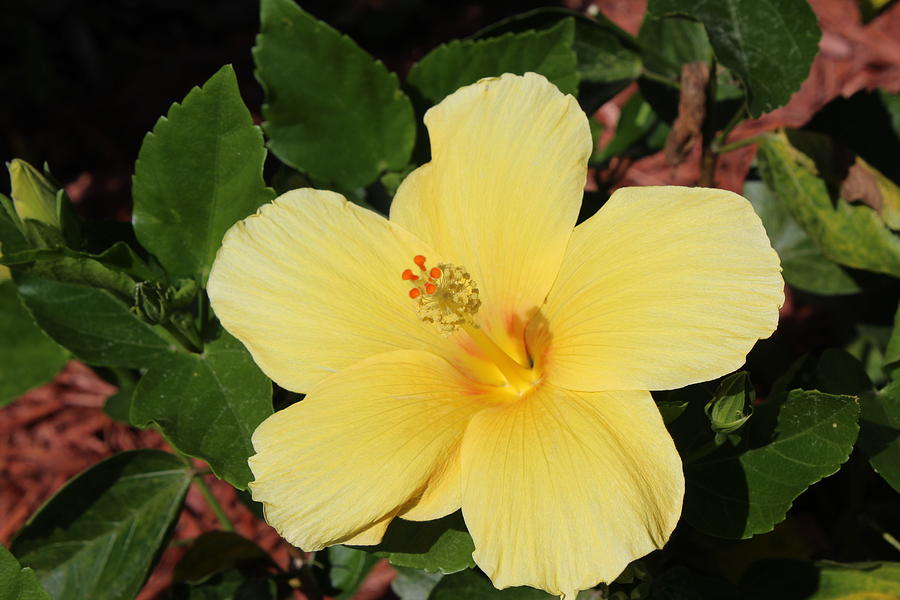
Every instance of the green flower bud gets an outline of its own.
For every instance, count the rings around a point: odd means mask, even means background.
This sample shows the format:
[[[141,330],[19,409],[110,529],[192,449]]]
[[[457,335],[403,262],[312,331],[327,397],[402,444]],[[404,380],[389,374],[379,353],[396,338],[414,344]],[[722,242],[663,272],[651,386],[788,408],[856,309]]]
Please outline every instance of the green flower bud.
[[[134,305],[132,309],[137,315],[146,321],[151,324],[159,324],[164,322],[169,319],[170,315],[168,308],[168,290],[158,283],[154,282],[141,282],[136,284],[134,291]]]
[[[753,393],[749,378],[745,372],[739,372],[723,379],[714,397],[705,407],[706,413],[710,420],[711,429],[717,434],[717,439],[740,429],[753,413],[751,402]]]
[[[48,180],[45,175],[26,162],[20,159],[14,159],[8,165],[11,183],[11,194],[16,212],[21,220],[31,219],[51,226],[58,229],[60,225],[57,210],[57,197],[58,187]]]

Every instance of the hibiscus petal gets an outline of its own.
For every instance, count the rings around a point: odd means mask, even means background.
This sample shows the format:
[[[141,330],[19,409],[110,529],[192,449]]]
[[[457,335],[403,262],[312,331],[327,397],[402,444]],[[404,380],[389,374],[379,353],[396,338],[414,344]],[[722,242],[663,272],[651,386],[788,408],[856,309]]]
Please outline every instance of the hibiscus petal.
[[[570,389],[597,391],[623,389],[671,389],[717,377],[739,368],[757,339],[768,337],[778,325],[778,310],[783,302],[783,285],[778,257],[750,203],[735,193],[713,189],[670,187],[620,188],[600,211],[575,229],[560,274],[539,316],[528,325],[528,339],[537,359],[555,384]]]
[[[392,512],[367,529],[363,530],[352,537],[341,542],[346,545],[357,546],[377,545],[381,542],[390,523],[396,515],[396,512]]]
[[[413,172],[401,185],[391,207],[391,219],[429,243],[453,262],[464,266],[479,284],[483,304],[477,320],[502,348],[524,363],[527,359],[522,342],[525,322],[543,301],[557,273],[581,203],[592,144],[587,118],[573,97],[563,95],[542,76],[528,72],[524,77],[510,74],[484,80],[459,90],[428,111],[425,118],[431,141],[432,161]]]
[[[264,504],[266,519],[287,541],[308,551],[351,540],[370,545],[379,542],[387,521],[423,491],[426,485],[458,445],[471,415],[485,407],[480,390],[442,358],[420,351],[395,351],[374,356],[332,375],[316,385],[302,401],[274,414],[259,426],[252,437],[256,453],[249,461],[255,479],[250,485],[254,499]]]
[[[245,344],[262,370],[282,387],[304,393],[324,377],[374,354],[400,349],[432,350],[454,360],[455,364],[478,368],[478,361],[464,351],[453,337],[442,337],[437,329],[418,320],[413,302],[408,296],[410,285],[400,277],[404,269],[415,266],[412,258],[419,253],[440,260],[431,249],[406,231],[373,212],[349,203],[339,194],[305,188],[286,193],[228,230],[209,277],[209,294],[213,308],[225,328]]]
[[[400,515],[404,519],[414,521],[425,521],[437,519],[452,513],[461,508],[461,472],[460,449],[458,446],[448,451],[446,459],[442,465],[435,470],[421,496],[417,498],[404,507]]]
[[[684,483],[680,459],[649,392],[629,391],[594,393],[572,392],[544,383],[534,394],[515,404],[488,409],[475,416],[465,434],[462,451],[464,518],[476,545],[474,559],[498,588],[527,584],[573,600],[579,591],[616,578],[628,563],[664,545],[676,524],[681,511]]]

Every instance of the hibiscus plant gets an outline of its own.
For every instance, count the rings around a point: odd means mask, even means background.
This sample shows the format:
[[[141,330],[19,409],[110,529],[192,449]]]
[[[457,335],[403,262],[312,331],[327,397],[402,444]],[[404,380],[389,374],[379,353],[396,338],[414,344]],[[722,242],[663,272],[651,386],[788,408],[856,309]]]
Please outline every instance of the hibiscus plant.
[[[225,66],[171,108],[147,133],[134,166],[132,223],[104,223],[81,217],[47,167],[10,159],[10,197],[0,196],[0,343],[2,404],[47,381],[71,358],[83,362],[120,389],[105,405],[112,419],[160,432],[168,447],[118,453],[73,478],[36,511],[0,553],[0,598],[135,599],[172,538],[188,489],[195,484],[219,517],[222,529],[183,542],[168,598],[352,598],[372,569],[386,560],[395,570],[391,593],[402,599],[789,598],[900,597],[900,510],[900,329],[892,329],[900,272],[900,176],[895,161],[823,127],[787,131],[758,118],[786,105],[809,74],[822,32],[806,0],[694,2],[651,0],[637,36],[597,13],[548,8],[523,13],[429,51],[401,79],[351,40],[289,0],[261,0],[260,30],[253,55],[265,98],[259,127],[243,102],[233,67]],[[291,563],[281,564],[235,530],[204,479],[212,474],[237,489],[242,501],[291,545]],[[620,177],[624,165],[654,155],[664,157],[666,169],[698,168],[669,185],[639,186]],[[837,313],[842,329],[823,327],[812,344],[798,334],[798,306]],[[900,141],[900,97],[873,91],[892,137]],[[622,108],[612,135],[594,115],[603,105]],[[725,178],[722,165],[740,150],[747,159],[739,177]],[[805,541],[818,535],[838,547],[813,548]]]

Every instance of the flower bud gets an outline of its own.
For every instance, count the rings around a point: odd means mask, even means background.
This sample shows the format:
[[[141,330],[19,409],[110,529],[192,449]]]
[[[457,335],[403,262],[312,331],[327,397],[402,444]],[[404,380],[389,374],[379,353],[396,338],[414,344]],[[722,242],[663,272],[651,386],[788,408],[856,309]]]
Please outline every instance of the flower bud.
[[[705,407],[706,413],[710,420],[710,426],[717,435],[717,439],[721,436],[733,433],[742,427],[752,414],[753,410],[750,402],[753,396],[749,378],[745,372],[740,372],[729,376],[722,380],[714,397]]]
[[[169,319],[170,313],[168,307],[168,290],[163,286],[156,282],[140,282],[135,285],[134,292],[134,304],[132,309],[137,315],[150,324],[159,324],[163,323]]]
[[[11,193],[15,209],[19,217],[23,222],[27,219],[38,221],[58,229],[60,225],[57,210],[57,197],[58,187],[48,180],[45,175],[26,162],[20,159],[14,159],[8,165],[11,183]]]

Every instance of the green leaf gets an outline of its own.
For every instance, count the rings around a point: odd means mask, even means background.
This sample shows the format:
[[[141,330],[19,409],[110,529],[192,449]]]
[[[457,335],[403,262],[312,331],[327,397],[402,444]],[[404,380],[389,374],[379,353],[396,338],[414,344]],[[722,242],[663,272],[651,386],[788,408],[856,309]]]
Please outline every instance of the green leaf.
[[[70,481],[34,514],[12,542],[11,550],[23,565],[33,568],[54,600],[95,598],[131,600],[136,596],[169,537],[191,479],[190,469],[175,456],[159,450],[136,450],[118,454],[93,466]]]
[[[272,200],[276,194],[262,180],[262,168],[266,154],[261,131],[253,125],[252,118],[241,98],[233,68],[229,65],[223,67],[200,88],[193,88],[180,104],[173,104],[166,117],[162,117],[144,139],[136,165],[133,183],[134,206],[133,217],[135,232],[142,246],[151,252],[171,274],[196,277],[205,284],[210,267],[227,229],[239,220],[253,213],[263,204]]]
[[[886,600],[900,597],[900,563],[893,562],[844,564],[827,561],[821,561],[816,564],[819,568],[818,590],[813,594],[804,600]]]
[[[830,561],[809,562],[797,560],[775,559],[765,559],[753,563],[745,573],[741,582],[742,598],[749,600],[792,600],[796,599],[811,600],[890,600],[900,597],[900,562],[839,563]]]
[[[330,583],[337,593],[328,595],[336,600],[346,600],[353,598],[366,576],[380,559],[369,552],[345,546],[338,545],[327,548],[328,560],[330,565],[329,576]]]
[[[52,600],[49,595],[39,582],[35,573],[31,568],[22,568],[13,555],[4,547],[0,545],[0,600]]]
[[[107,398],[104,407],[104,412],[114,420],[131,425],[130,413],[134,392],[141,373],[137,370],[115,367],[111,368],[101,368],[95,369],[96,373],[105,380],[118,388],[117,392]]]
[[[30,244],[22,233],[21,227],[21,223],[15,210],[12,200],[0,193],[0,256],[24,250],[30,248]]]
[[[401,567],[395,565],[394,569],[397,575],[391,583],[391,590],[402,600],[427,600],[437,583],[445,576],[441,573],[430,573],[416,569]]]
[[[898,379],[898,369],[900,369],[900,302],[895,312],[893,327],[884,353],[883,362],[883,366],[885,373],[893,379]]]
[[[52,379],[66,363],[69,354],[49,338],[35,323],[31,316],[22,304],[13,282],[8,280],[0,282],[0,366],[0,407],[10,403],[23,393]]]
[[[196,538],[191,546],[176,565],[172,574],[173,583],[184,582],[191,584],[203,583],[215,575],[236,567],[256,563],[266,566],[270,565],[271,561],[267,553],[255,543],[233,532],[225,531],[209,531]]]
[[[660,124],[659,118],[650,105],[640,93],[634,93],[623,106],[614,136],[599,152],[595,149],[590,161],[591,165],[598,166],[604,164],[614,157],[622,155],[628,151],[639,142],[649,136]]]
[[[93,365],[143,368],[176,352],[176,345],[158,329],[143,322],[129,310],[129,306],[111,292],[82,285],[48,280],[24,273],[15,275],[19,292],[38,325],[55,341],[84,361]]]
[[[823,352],[816,366],[816,388],[830,394],[854,396],[860,396],[874,391],[873,385],[860,361],[844,350],[837,348],[829,348]]]
[[[894,94],[880,88],[877,92],[882,103],[890,118],[891,127],[896,137],[900,138],[900,94]]]
[[[8,252],[0,258],[1,263],[35,271],[45,277],[61,281],[81,282],[130,295],[134,287],[134,280],[156,280],[164,277],[165,273],[157,268],[149,266],[125,241],[116,241],[99,253],[93,253],[73,250],[64,247],[46,248],[32,248]],[[32,263],[54,263],[61,263],[57,266],[41,267],[31,267]]]
[[[866,206],[853,205],[835,196],[828,184],[819,175],[820,171],[811,157],[792,146],[785,133],[765,135],[760,141],[758,159],[762,175],[767,184],[774,192],[779,202],[786,205],[791,214],[827,258],[846,266],[878,272],[900,277],[900,237],[896,236],[886,227],[876,212]],[[821,152],[828,146],[828,139],[823,136],[798,131],[791,139]]]
[[[414,88],[431,104],[435,104],[460,87],[471,84],[485,77],[498,76],[504,73],[523,74],[530,71],[542,74],[564,93],[576,95],[578,87],[577,57],[572,48],[575,32],[574,20],[567,17],[551,28],[541,31],[527,31],[520,33],[507,33],[495,38],[476,40],[455,40],[434,49],[412,67],[406,82]]]
[[[755,117],[786,104],[808,75],[812,62],[818,51],[818,43],[821,35],[815,14],[805,0],[703,0],[686,4],[678,0],[649,0],[648,15],[656,18],[680,14],[703,23],[718,60],[737,75],[747,88],[749,113]]]
[[[680,91],[679,87],[684,64],[699,62],[708,63],[714,54],[705,28],[701,23],[682,17],[657,18],[649,17],[642,22],[637,38],[641,45],[645,68],[640,83],[640,90],[660,116],[668,122],[674,121],[678,113]],[[716,103],[710,114],[715,128],[722,128],[745,101],[745,94],[738,81],[728,69],[720,65],[717,69]]]
[[[556,26],[562,21],[573,19],[575,27],[572,48],[576,54],[577,64],[579,102],[586,113],[591,114],[640,75],[642,66],[641,58],[636,40],[601,13],[592,18],[572,10],[553,7],[533,9],[497,22],[478,32],[474,37],[481,39],[498,36],[510,32],[519,33],[534,29],[545,30]]]
[[[664,423],[668,424],[676,420],[688,407],[688,401],[670,400],[661,400],[656,402],[657,407],[663,417]]]
[[[319,186],[349,189],[369,185],[385,170],[399,170],[408,163],[415,137],[416,126],[411,101],[400,91],[397,77],[347,37],[300,9],[293,0],[261,0],[261,31],[253,52],[259,80],[265,89],[266,103],[263,107],[264,125],[272,151],[285,163],[310,175]]]
[[[871,465],[896,491],[900,492],[900,381],[895,381],[879,392],[869,392],[861,397],[861,407],[859,448],[868,458]]]
[[[174,585],[169,593],[172,600],[275,600],[277,587],[274,581],[265,577],[261,577],[246,573],[239,569],[233,568],[218,574],[201,584],[194,586],[182,583]]]
[[[680,79],[682,65],[694,62],[709,62],[713,53],[705,28],[701,23],[680,17],[655,18],[649,15],[641,24],[637,39],[645,48],[644,64],[647,69],[655,74],[666,76],[676,82]]]
[[[790,214],[787,203],[780,201],[763,181],[747,181],[744,187],[743,194],[751,203],[762,221],[774,248],[780,256],[785,282],[798,289],[822,295],[841,295],[858,293],[861,288],[844,268],[826,258],[812,239]]]
[[[684,516],[694,528],[711,535],[730,538],[747,538],[773,529],[774,525],[783,520],[794,499],[813,483],[836,472],[849,456],[857,437],[859,406],[854,397],[830,395],[815,391],[793,390],[781,406],[771,403],[760,405],[745,428],[742,441],[738,446],[723,445],[718,451],[685,466],[686,488]]]
[[[542,591],[528,587],[519,587],[497,590],[487,578],[482,574],[472,570],[468,570],[456,574],[444,577],[434,588],[428,600],[458,600],[462,599],[485,600],[548,600],[555,597],[549,595]]]
[[[422,522],[416,522],[394,519],[390,525],[381,543],[377,546],[365,547],[365,550],[375,552],[377,556],[386,557],[394,565],[414,568],[430,572],[437,572],[448,574],[470,568],[475,565],[472,555],[474,544],[465,526],[461,513],[457,512],[437,520]]]
[[[872,467],[896,490],[900,493],[900,382],[894,381],[880,391],[876,391],[861,362],[845,351],[833,348],[824,351],[816,367],[817,386],[826,392],[859,396],[860,402],[860,429],[858,447],[868,459]]]
[[[713,398],[717,388],[716,382],[704,382],[673,390],[659,391],[652,392],[653,397],[664,418],[664,421],[680,455],[684,457],[693,455],[699,448],[709,446],[712,437],[709,425],[709,421],[704,409],[706,404]],[[668,415],[666,411],[671,411]]]
[[[252,476],[246,461],[253,453],[251,436],[257,425],[272,413],[271,382],[258,368],[242,344],[223,330],[218,338],[206,344],[202,354],[174,353],[152,365],[135,389],[131,412],[131,421],[144,426],[156,423],[168,441],[181,452],[205,460],[217,475],[243,490]]]
[[[109,267],[102,262],[89,255],[60,248],[53,249],[37,249],[24,251],[0,258],[0,263],[14,267],[19,272],[26,272],[34,276],[55,281],[82,284],[115,292],[128,298],[134,291],[135,281],[122,271]]]

